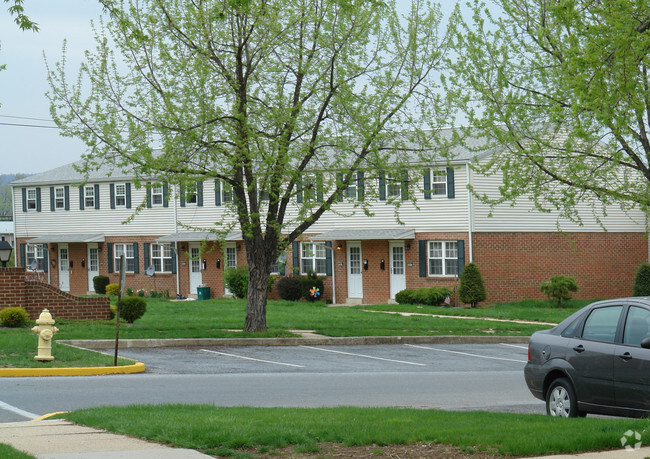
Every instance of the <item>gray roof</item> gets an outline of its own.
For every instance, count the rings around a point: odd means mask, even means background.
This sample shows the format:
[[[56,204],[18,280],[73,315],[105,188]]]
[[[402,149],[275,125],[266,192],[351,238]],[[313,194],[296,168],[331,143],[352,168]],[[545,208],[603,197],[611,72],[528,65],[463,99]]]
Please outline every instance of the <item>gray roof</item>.
[[[207,231],[186,231],[184,232],[172,233],[172,234],[158,238],[156,242],[193,242],[212,241],[216,241],[220,239],[216,233]],[[226,235],[224,241],[242,241],[242,235],[241,231],[234,231]]]
[[[77,233],[75,234],[55,234],[39,236],[28,240],[28,244],[62,243],[81,243],[104,242],[105,238],[104,234],[95,234]]]
[[[80,184],[86,181],[96,182],[105,181],[111,181],[134,178],[132,174],[125,174],[118,169],[114,169],[110,166],[105,164],[101,166],[96,170],[89,171],[87,176],[76,168],[81,167],[83,163],[80,161],[61,166],[44,172],[32,175],[22,179],[11,182],[12,186],[50,184]]]
[[[325,232],[309,238],[313,241],[355,240],[402,240],[415,239],[415,230],[408,228],[400,228],[386,229],[379,228],[375,229],[341,229]]]

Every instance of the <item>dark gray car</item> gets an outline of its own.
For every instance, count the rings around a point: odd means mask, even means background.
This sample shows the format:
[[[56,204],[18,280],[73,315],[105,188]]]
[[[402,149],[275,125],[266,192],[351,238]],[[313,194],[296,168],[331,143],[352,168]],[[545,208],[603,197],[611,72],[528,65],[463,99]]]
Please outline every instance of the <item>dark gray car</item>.
[[[552,329],[537,332],[532,335],[529,344],[528,362],[525,368],[526,383],[534,396],[546,401],[547,412],[553,416],[575,417],[593,413],[621,416],[644,417],[650,415],[650,297],[634,297],[595,302],[575,313]]]

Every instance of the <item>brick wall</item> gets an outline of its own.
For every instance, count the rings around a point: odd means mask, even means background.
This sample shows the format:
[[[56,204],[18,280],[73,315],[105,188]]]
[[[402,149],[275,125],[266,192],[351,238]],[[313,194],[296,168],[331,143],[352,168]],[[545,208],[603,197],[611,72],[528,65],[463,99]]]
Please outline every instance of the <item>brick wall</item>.
[[[108,297],[79,297],[68,294],[51,285],[41,282],[25,279],[26,273],[25,268],[1,268],[0,273],[0,309],[7,307],[21,307],[27,311],[31,319],[37,319],[44,308],[47,308],[55,319],[61,318],[98,320],[110,318],[110,301]]]

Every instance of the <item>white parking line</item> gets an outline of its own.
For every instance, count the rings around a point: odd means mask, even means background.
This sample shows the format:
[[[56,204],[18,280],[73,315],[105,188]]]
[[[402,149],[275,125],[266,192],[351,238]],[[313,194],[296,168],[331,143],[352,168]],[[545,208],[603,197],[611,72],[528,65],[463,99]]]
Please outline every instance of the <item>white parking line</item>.
[[[457,351],[443,349],[424,346],[405,344],[408,346],[423,349],[432,350],[440,352],[444,352],[462,355],[480,358],[487,359],[496,360],[509,361],[521,363],[527,363],[527,360],[521,360],[505,358],[486,356],[475,354]]]
[[[252,358],[233,354],[226,353],[203,349],[201,351],[230,357],[248,360],[259,362],[286,366],[298,368],[305,368],[304,366],[279,362],[265,360]]]
[[[40,415],[29,412],[23,410],[13,406],[5,403],[5,402],[0,401],[0,409],[2,409],[13,412],[21,416],[25,417],[29,419],[34,419],[40,417]]]
[[[528,349],[528,347],[524,345],[518,345],[506,343],[500,343],[500,345],[510,347],[521,349]]]
[[[340,354],[359,357],[378,360],[405,364],[409,365],[422,366],[426,366],[426,364],[418,363],[411,362],[407,361],[396,360],[365,355],[333,350],[303,345],[301,347],[320,351]]]

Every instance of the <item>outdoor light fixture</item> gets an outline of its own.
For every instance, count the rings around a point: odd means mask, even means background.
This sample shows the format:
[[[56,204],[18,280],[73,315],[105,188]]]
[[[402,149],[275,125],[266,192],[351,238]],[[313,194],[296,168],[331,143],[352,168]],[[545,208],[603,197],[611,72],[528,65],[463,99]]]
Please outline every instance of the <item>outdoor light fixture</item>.
[[[337,246],[337,250],[342,250],[342,244],[339,243]]]
[[[11,256],[13,249],[9,242],[5,241],[4,235],[0,241],[0,262],[2,263],[2,267],[6,267],[9,260]]]

